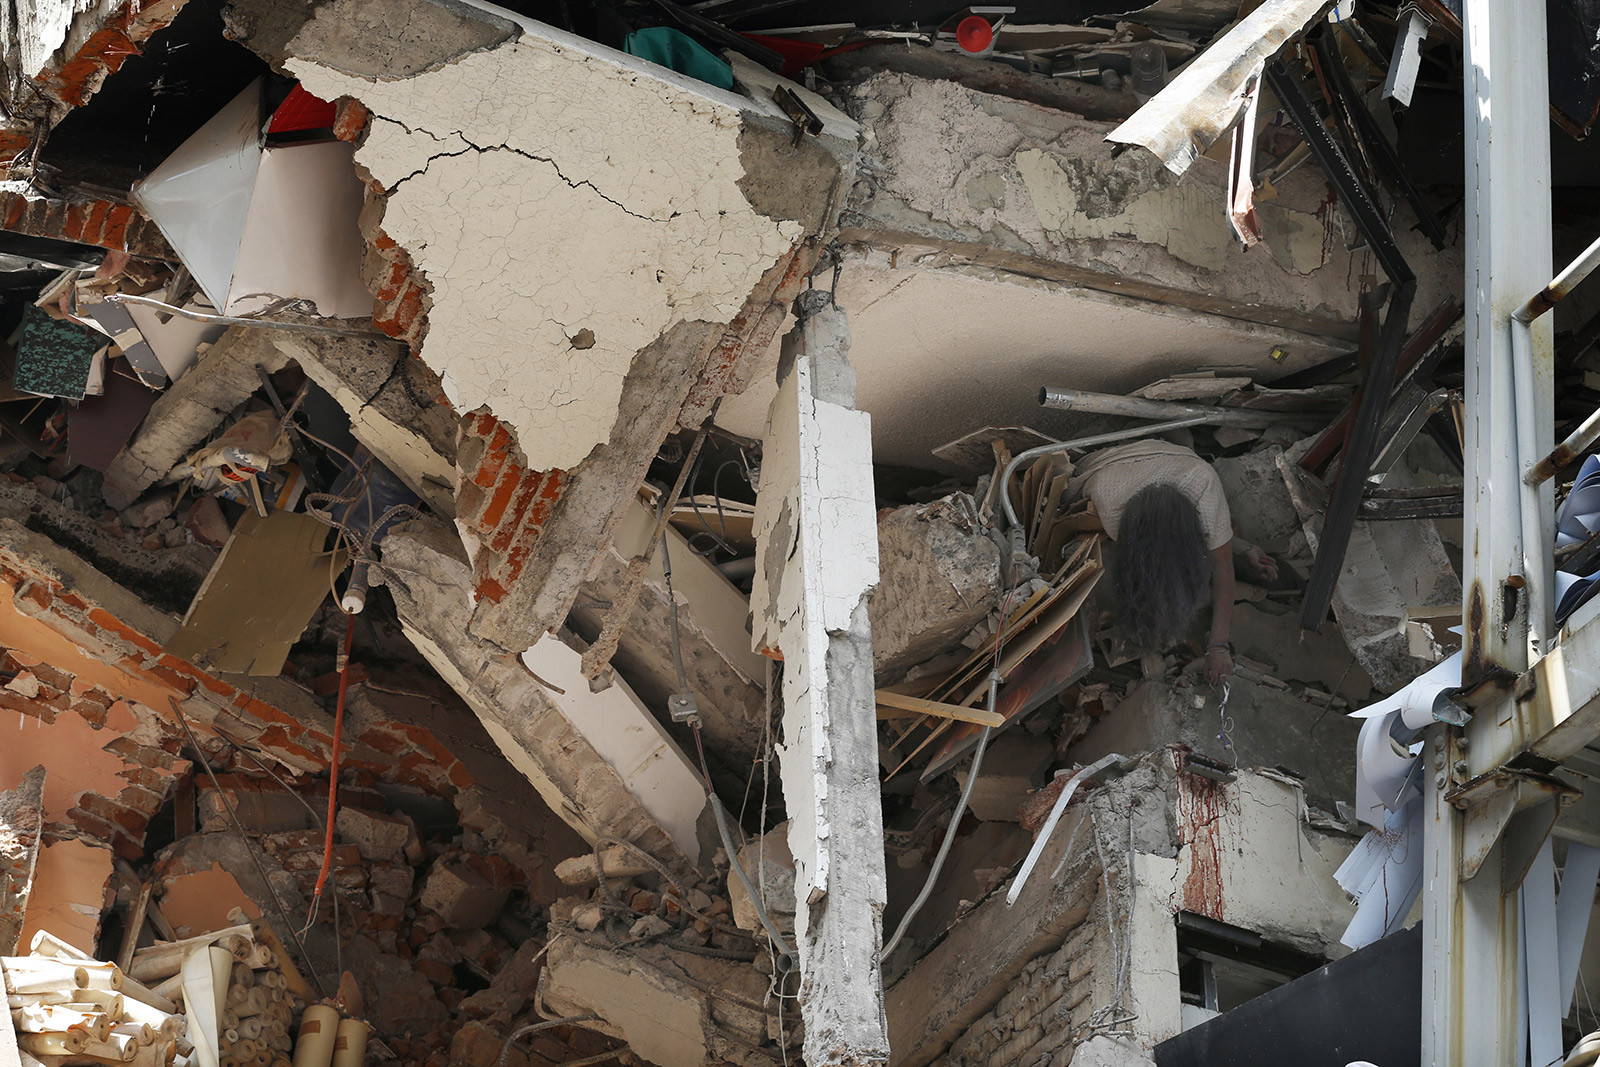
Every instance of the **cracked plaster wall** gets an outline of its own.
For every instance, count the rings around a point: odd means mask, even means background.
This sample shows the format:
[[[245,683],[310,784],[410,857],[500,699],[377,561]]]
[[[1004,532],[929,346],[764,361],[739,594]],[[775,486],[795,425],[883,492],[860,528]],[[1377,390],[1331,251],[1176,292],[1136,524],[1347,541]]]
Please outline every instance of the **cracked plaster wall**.
[[[1224,218],[1224,170],[1204,158],[1180,182],[1151,153],[1130,150],[1114,160],[1103,136],[1115,125],[977,91],[952,83],[886,72],[856,86],[850,109],[865,125],[866,180],[858,182],[844,220],[852,234],[893,245],[898,234],[939,242],[964,243],[1229,302],[1243,318],[1257,308],[1277,308],[1297,317],[1299,328],[1352,321],[1363,277],[1381,273],[1370,253],[1348,251],[1358,236],[1319,170],[1307,163],[1283,179],[1274,193],[1258,192],[1258,210],[1266,236],[1262,247],[1241,252]],[[1460,248],[1437,252],[1409,227],[1409,209],[1401,207],[1395,223],[1396,238],[1419,277],[1419,315],[1460,289]]]
[[[308,90],[325,99],[354,96],[370,109],[374,120],[356,159],[388,193],[383,229],[410,253],[433,287],[430,332],[422,352],[458,412],[486,405],[515,428],[532,469],[570,469],[609,436],[632,357],[678,321],[733,319],[762,274],[803,236],[803,225],[760,215],[741,190],[740,113],[731,103],[624,64],[607,51],[545,37],[528,22],[519,38],[404,79],[372,81],[302,57],[286,64]],[[311,53],[304,30],[288,47],[291,54]],[[577,348],[579,331],[592,332],[592,346]]]

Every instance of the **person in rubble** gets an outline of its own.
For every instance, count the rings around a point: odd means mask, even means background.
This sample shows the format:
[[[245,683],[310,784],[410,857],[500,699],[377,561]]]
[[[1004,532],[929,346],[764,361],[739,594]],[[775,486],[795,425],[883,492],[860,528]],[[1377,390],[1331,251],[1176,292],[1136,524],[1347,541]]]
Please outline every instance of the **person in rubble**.
[[[1268,582],[1277,579],[1277,562],[1262,550],[1236,536],[1221,481],[1210,465],[1189,448],[1159,440],[1142,440],[1093,452],[1077,463],[1074,479],[1082,495],[1092,501],[1107,535],[1116,546],[1110,554],[1112,590],[1122,631],[1140,654],[1159,654],[1183,639],[1209,591],[1212,609],[1211,633],[1201,669],[1209,685],[1220,686],[1234,669],[1229,636],[1235,589],[1235,553],[1241,556],[1253,577]]]

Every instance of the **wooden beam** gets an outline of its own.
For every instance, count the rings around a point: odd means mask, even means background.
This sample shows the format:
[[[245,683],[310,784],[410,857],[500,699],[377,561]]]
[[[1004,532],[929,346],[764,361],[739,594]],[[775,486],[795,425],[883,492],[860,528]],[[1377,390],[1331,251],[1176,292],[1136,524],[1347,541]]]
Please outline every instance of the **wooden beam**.
[[[950,704],[896,693],[886,689],[878,689],[875,694],[878,707],[877,718],[882,719],[902,718],[911,715],[927,715],[985,726],[998,727],[1004,725],[1004,717],[997,712],[990,712],[985,709]]]

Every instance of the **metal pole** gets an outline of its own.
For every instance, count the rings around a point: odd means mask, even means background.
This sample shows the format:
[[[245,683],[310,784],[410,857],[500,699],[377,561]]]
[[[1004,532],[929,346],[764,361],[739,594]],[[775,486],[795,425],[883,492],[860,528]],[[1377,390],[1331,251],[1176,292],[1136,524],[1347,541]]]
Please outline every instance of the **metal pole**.
[[[1504,816],[1485,800],[1460,810],[1449,798],[1457,784],[1505,763],[1520,743],[1519,715],[1500,712],[1514,700],[1508,681],[1529,668],[1530,599],[1521,575],[1541,564],[1524,565],[1523,525],[1540,525],[1527,499],[1512,508],[1507,487],[1521,487],[1528,442],[1553,438],[1552,341],[1548,321],[1518,337],[1526,322],[1511,326],[1508,311],[1550,278],[1550,159],[1545,21],[1500,0],[1464,0],[1465,242],[1465,426],[1464,679],[1480,709],[1458,740],[1446,726],[1435,727],[1425,749],[1425,834],[1422,1062],[1436,1067],[1515,1062],[1525,1027],[1519,1009],[1521,927],[1518,896],[1502,865]]]
[[[1141,398],[1047,387],[1040,389],[1040,403],[1047,409],[1165,420],[1197,416],[1203,416],[1213,424],[1257,428],[1290,423],[1320,423],[1326,421],[1324,417],[1302,413],[1284,412],[1149,400]]]

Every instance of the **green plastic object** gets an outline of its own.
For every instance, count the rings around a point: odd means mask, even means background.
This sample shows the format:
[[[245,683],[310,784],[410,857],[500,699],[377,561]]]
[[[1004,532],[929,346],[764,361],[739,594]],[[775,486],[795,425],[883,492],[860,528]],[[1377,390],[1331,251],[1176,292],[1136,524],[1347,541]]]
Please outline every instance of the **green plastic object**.
[[[627,53],[687,75],[722,89],[733,90],[732,65],[685,34],[669,27],[653,27],[634,31],[626,36],[623,47]]]

